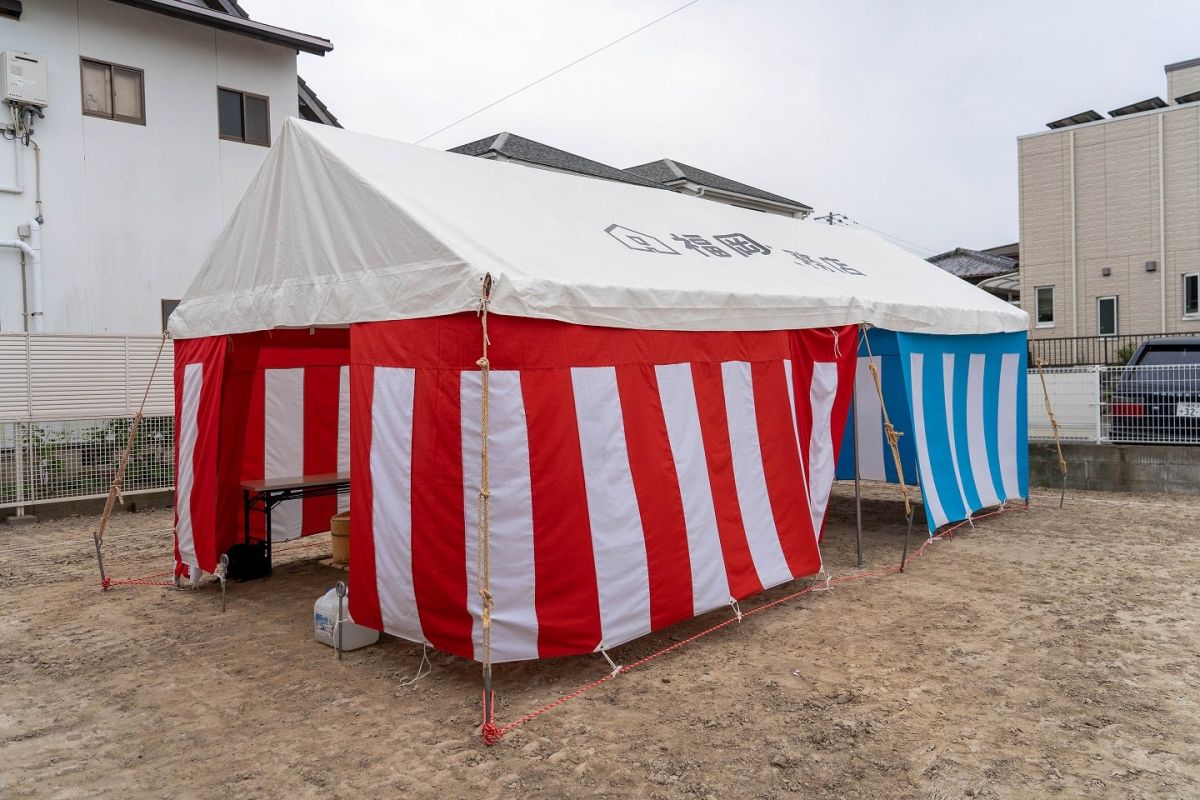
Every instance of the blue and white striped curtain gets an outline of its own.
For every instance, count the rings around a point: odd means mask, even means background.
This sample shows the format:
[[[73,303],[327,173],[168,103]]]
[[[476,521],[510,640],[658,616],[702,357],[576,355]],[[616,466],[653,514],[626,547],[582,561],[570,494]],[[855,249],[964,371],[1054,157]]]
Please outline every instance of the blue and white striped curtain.
[[[977,510],[1028,496],[1028,442],[1026,364],[1026,333],[945,336],[870,330],[870,349],[880,373],[885,405],[894,428],[903,434],[899,442],[906,483],[912,484],[918,472],[930,534],[946,523],[964,520]],[[853,424],[858,427],[860,477],[898,483],[896,470],[884,433],[879,398],[870,372],[866,342],[860,343],[854,412],[848,421],[837,469],[838,479],[854,478]]]

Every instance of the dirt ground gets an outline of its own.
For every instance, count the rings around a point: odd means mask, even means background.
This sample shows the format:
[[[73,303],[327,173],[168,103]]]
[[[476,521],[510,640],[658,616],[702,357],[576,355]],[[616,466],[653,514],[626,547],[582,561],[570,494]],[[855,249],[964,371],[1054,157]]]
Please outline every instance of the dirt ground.
[[[1200,798],[1200,499],[1072,493],[1061,511],[1054,496],[1036,494],[1031,512],[1004,512],[929,548],[904,574],[853,582],[793,600],[686,646],[529,722],[488,749],[478,738],[478,665],[434,652],[429,676],[407,687],[420,662],[421,648],[389,638],[337,661],[332,650],[312,641],[311,603],[343,574],[319,564],[328,545],[281,547],[272,578],[230,586],[228,612],[221,615],[215,583],[196,591],[143,587],[98,590],[90,537],[95,518],[77,518],[0,532],[0,798],[170,797],[313,798],[389,797],[830,798]],[[506,722],[606,673],[599,656],[497,667],[500,722]],[[146,512],[116,517],[106,545],[109,571],[119,578],[144,575],[170,566],[170,512]],[[870,568],[897,561],[905,532],[893,488],[873,486],[867,490],[865,553]],[[824,553],[835,575],[854,571],[853,500],[849,486],[837,487]],[[723,619],[718,612],[617,649],[615,657],[624,664]]]

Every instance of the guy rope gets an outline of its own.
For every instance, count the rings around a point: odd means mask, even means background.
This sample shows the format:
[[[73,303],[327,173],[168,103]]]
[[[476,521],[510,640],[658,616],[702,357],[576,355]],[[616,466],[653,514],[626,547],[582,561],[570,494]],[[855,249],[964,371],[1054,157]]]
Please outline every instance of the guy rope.
[[[481,431],[480,454],[481,477],[477,505],[477,589],[481,598],[481,619],[483,654],[482,736],[489,745],[500,736],[494,720],[494,695],[492,684],[491,619],[494,602],[490,589],[490,473],[489,446],[490,417],[489,404],[489,380],[490,366],[489,357],[488,315],[492,277],[489,273],[483,277],[478,313],[481,322],[482,354],[476,363],[481,375],[480,427]]]
[[[97,530],[93,533],[93,537],[101,580],[101,588],[106,591],[110,586],[120,584],[165,586],[171,583],[153,581],[148,579],[161,577],[170,573],[161,573],[141,578],[120,581],[109,578],[105,573],[102,551],[103,539],[107,524],[116,502],[123,504],[122,487],[131,454],[144,414],[144,410],[161,358],[168,336],[168,332],[164,329],[152,369],[139,407],[133,418],[126,444],[109,489]]]
[[[1046,363],[1042,356],[1036,355],[1035,361],[1041,384],[1046,412],[1049,419],[1056,447],[1059,467],[1062,477],[1060,497],[1060,509],[1065,504],[1065,493],[1068,471],[1068,466],[1063,453],[1059,432],[1060,426],[1052,409],[1047,387],[1044,370]]]
[[[862,339],[868,352],[868,365],[879,400],[882,414],[885,435],[891,451],[901,493],[903,498],[907,523],[908,527],[902,556],[898,571],[904,572],[913,521],[914,511],[905,479],[899,448],[899,441],[903,433],[896,430],[890,419],[884,399],[879,369],[871,349],[868,333],[869,325],[863,322],[860,326]]]

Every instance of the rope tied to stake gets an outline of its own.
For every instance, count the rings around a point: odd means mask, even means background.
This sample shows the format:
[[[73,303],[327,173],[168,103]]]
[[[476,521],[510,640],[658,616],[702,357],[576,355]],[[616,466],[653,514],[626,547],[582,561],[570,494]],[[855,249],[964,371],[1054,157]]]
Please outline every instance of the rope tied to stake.
[[[863,323],[860,327],[863,341],[866,347],[868,355],[868,365],[880,403],[885,434],[891,451],[898,479],[899,487],[904,501],[906,518],[911,518],[913,510],[908,487],[906,483],[899,448],[900,439],[903,433],[896,430],[890,419],[884,399],[879,369],[872,352],[867,332],[870,325]]]

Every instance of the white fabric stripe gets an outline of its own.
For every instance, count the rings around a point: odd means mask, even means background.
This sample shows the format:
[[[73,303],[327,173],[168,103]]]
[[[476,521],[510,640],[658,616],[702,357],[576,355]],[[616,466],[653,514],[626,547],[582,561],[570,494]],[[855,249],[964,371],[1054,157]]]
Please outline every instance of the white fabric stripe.
[[[1017,385],[1020,354],[1008,353],[1002,356],[998,409],[998,427],[997,434],[1002,483],[1007,500],[1020,497],[1020,485],[1018,477],[1017,432]]]
[[[264,478],[280,478],[304,475],[304,368],[264,370],[265,419],[264,424]],[[301,535],[303,516],[303,499],[282,502],[272,510],[272,541],[279,541],[297,538]]]
[[[465,533],[465,552],[467,587],[466,606],[472,620],[472,639],[475,659],[482,661],[482,599],[478,591],[478,504],[481,476],[480,452],[481,440],[481,374],[477,372],[460,372],[460,401]]]
[[[372,490],[372,523],[375,554],[377,588],[384,629],[387,633],[417,642],[424,642],[413,585],[411,479],[415,374],[413,369],[376,367],[374,371],[370,455]]]
[[[490,433],[489,437],[490,479],[490,588],[495,604],[492,616],[492,654],[495,661],[538,659],[538,622],[536,612],[532,496],[527,423],[518,371],[491,371],[490,376]],[[463,456],[478,461],[478,448],[473,456]]]
[[[782,361],[788,395],[792,426],[796,441],[801,473],[801,489],[804,495],[806,508],[810,509],[811,515],[811,501],[809,485],[808,468],[805,457],[805,451],[801,443],[798,425],[794,383],[793,363],[789,358]],[[820,569],[823,570],[823,556],[819,549],[820,530],[813,526],[814,541],[818,542],[817,552],[821,565]]]
[[[966,497],[958,457],[956,438],[956,421],[954,411],[954,401],[953,390],[955,366],[955,355],[951,353],[943,353],[943,388],[949,447],[953,469],[963,509],[969,516],[972,512],[971,506]]]
[[[340,367],[339,374],[338,418],[337,467],[337,472],[349,472],[350,468],[350,366]],[[346,493],[337,496],[337,504],[338,514],[349,510],[350,500],[350,495]]]
[[[886,481],[885,455],[882,406],[870,368],[870,359],[859,359],[857,363],[854,402],[854,414],[857,431],[859,476],[864,479]],[[876,361],[877,366],[882,381],[882,362]]]
[[[728,604],[730,596],[708,473],[690,363],[656,366],[657,382],[681,496],[688,540],[692,582],[693,613],[697,615]]]
[[[797,408],[795,394],[793,364],[789,358],[782,361],[791,412],[791,421],[797,445],[802,479],[801,487],[805,497],[806,506],[810,503],[809,492],[808,465],[804,457],[804,449],[801,442],[797,418]]]
[[[772,510],[763,463],[754,398],[751,365],[747,362],[722,362],[722,376],[736,490],[747,540],[756,572],[765,589],[793,578],[781,545]]]
[[[184,366],[180,414],[179,418],[178,469],[176,480],[176,505],[177,515],[176,534],[181,562],[198,568],[191,511],[193,499],[195,446],[198,438],[199,407],[203,381],[203,363],[191,363]]]
[[[598,588],[603,644],[606,648],[617,645],[649,632],[651,628],[649,581],[645,539],[628,459],[622,413],[614,367],[575,368],[571,370]]]
[[[910,357],[910,364],[914,433],[914,442],[916,446],[920,471],[920,487],[923,494],[926,513],[933,521],[935,528],[946,522],[946,516],[940,501],[934,480],[925,429],[925,403],[923,393],[923,354],[914,352]]]
[[[812,411],[812,426],[809,449],[809,492],[814,529],[819,537],[835,475],[835,469],[831,419],[837,390],[838,376],[836,362],[814,362],[809,401]]]
[[[986,432],[987,423],[984,418],[984,377],[986,358],[985,354],[971,354],[969,364],[967,394],[967,424],[969,447],[969,456],[975,487],[981,502],[986,506],[997,505],[1000,501],[996,494],[988,458],[988,448]]]

